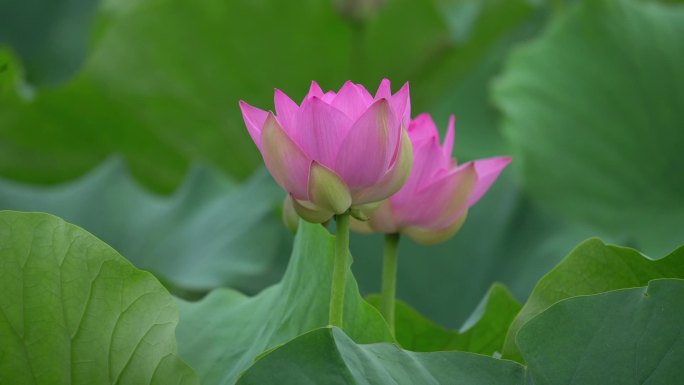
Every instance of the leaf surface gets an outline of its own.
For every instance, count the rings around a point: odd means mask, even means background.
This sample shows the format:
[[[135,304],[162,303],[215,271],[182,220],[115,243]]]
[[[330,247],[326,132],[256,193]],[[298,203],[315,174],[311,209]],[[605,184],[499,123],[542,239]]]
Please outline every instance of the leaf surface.
[[[681,203],[684,195],[684,158],[680,155],[684,142],[684,71],[684,55],[681,38],[684,34],[684,6],[627,0],[580,1],[538,38],[511,55],[502,77],[494,89],[494,99],[504,113],[504,132],[512,146],[514,161],[512,165],[521,173],[527,191],[555,215],[578,220],[604,230],[612,235],[630,239],[633,245],[649,254],[661,255],[684,242],[681,230],[684,225],[684,207]]]
[[[395,345],[386,343],[358,345],[338,328],[320,328],[305,334],[277,348],[260,358],[248,371],[243,374],[237,383],[241,385],[255,384],[282,384],[303,385],[307,384],[410,385],[416,384],[437,385],[442,384],[465,385],[524,385],[524,368],[516,363],[475,354],[460,352],[425,352],[421,353],[402,350]]]
[[[288,268],[281,282],[266,289],[254,297],[247,297],[236,291],[228,289],[216,289],[198,303],[179,300],[181,319],[178,330],[179,348],[181,355],[196,369],[204,384],[233,384],[242,371],[248,368],[258,356],[271,349],[311,330],[328,325],[328,319],[334,251],[334,238],[323,226],[300,221],[292,255]],[[355,342],[368,343],[392,340],[388,327],[379,312],[361,298],[355,281],[349,272],[347,279],[344,314],[344,329]]]
[[[177,357],[175,332],[179,312],[172,297],[150,273],[137,269],[106,244],[82,229],[47,214],[1,211],[0,217],[0,349],[0,384],[163,384],[198,385],[198,379],[193,370]]]
[[[397,340],[402,348],[413,351],[426,352],[456,350],[477,353],[490,356],[497,352],[501,352],[507,330],[521,307],[517,301],[503,285],[496,283],[489,290],[473,313],[459,330],[449,330],[428,319],[405,303],[401,301],[396,301],[395,318],[395,331]],[[366,300],[378,309],[380,301],[380,295],[370,295]]]
[[[535,384],[541,385],[562,384],[604,385],[641,384],[675,384],[680,382],[684,371],[682,364],[684,357],[684,279],[658,279],[650,282],[646,288],[630,288],[593,295],[575,297],[559,302],[526,323],[518,334],[517,340]]]
[[[668,278],[677,278],[684,279],[684,247],[679,248],[663,258],[656,260],[649,259],[633,249],[607,245],[597,239],[590,239],[577,246],[562,262],[539,281],[508,331],[504,348],[504,357],[518,360],[522,359],[515,345],[515,336],[525,323],[558,301],[572,297],[597,294],[614,290],[645,286],[653,279]]]
[[[180,291],[201,292],[217,287],[229,286],[249,292],[256,292],[277,280],[285,265],[283,252],[290,246],[290,236],[282,225],[276,209],[282,202],[283,192],[263,169],[241,185],[211,168],[199,165],[192,170],[181,187],[170,197],[160,196],[150,192],[136,182],[120,158],[112,158],[84,177],[62,185],[50,187],[27,185],[0,179],[0,208],[27,211],[42,211],[57,215],[90,231],[117,249],[139,268],[150,270],[167,283]]]

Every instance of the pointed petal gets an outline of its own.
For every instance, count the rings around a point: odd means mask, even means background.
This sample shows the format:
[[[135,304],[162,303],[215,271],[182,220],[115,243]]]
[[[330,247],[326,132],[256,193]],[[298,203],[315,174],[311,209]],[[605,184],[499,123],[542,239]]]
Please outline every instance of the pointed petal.
[[[379,201],[388,198],[400,190],[410,175],[413,162],[413,154],[412,145],[406,130],[402,130],[402,137],[395,162],[383,177],[381,181],[377,184],[368,188],[361,190],[354,194],[353,200],[355,205],[366,204],[366,203]]]
[[[412,140],[413,152],[413,162],[410,174],[403,186],[392,198],[393,201],[400,205],[404,202],[412,203],[414,195],[417,190],[433,181],[435,176],[439,171],[442,164],[441,156],[441,149],[435,137],[430,139],[417,142]]]
[[[320,86],[314,81],[312,81],[308,94],[305,97],[305,99],[311,97],[315,97],[322,98],[324,94]]]
[[[349,189],[342,179],[331,170],[313,160],[309,174],[309,200],[318,207],[330,212],[337,214],[341,214],[345,212],[350,208],[352,201]]]
[[[332,104],[332,102],[336,96],[336,93],[333,91],[329,91],[325,93],[321,99],[326,103],[328,104]]]
[[[303,200],[299,200],[292,198],[293,207],[299,216],[303,219],[309,222],[314,223],[323,223],[331,219],[334,214],[332,212],[319,208],[312,203],[308,201]]]
[[[239,101],[239,106],[241,110],[248,132],[259,150],[261,151],[262,147],[261,138],[261,131],[269,113],[248,104],[243,101]]]
[[[477,177],[475,167],[471,164],[466,164],[456,169],[448,175],[429,186],[420,194],[425,194],[426,197],[435,196],[438,200],[440,195],[434,191],[443,191],[449,194],[444,205],[436,216],[432,219],[432,226],[441,228],[451,226],[468,208],[467,202],[475,187]],[[428,199],[421,196],[419,199]]]
[[[276,89],[274,93],[274,102],[277,118],[283,129],[291,135],[294,131],[295,123],[294,119],[299,108],[299,106],[280,90]]]
[[[346,114],[352,121],[356,121],[366,110],[371,103],[367,103],[364,99],[357,86],[350,81],[347,81],[336,95],[331,104],[338,109]]]
[[[467,208],[456,221],[448,227],[436,230],[431,228],[419,227],[416,226],[403,229],[402,232],[417,243],[427,245],[432,245],[446,241],[458,232],[464,223],[467,216]]]
[[[410,97],[409,88],[409,84],[407,81],[398,92],[391,96],[390,102],[396,114],[398,114],[398,117],[406,128],[410,124],[411,114]]]
[[[477,181],[474,189],[468,201],[468,206],[474,205],[484,194],[491,186],[503,170],[511,161],[511,157],[496,157],[494,158],[485,159],[474,161],[475,168],[477,175]]]
[[[451,115],[449,119],[447,130],[444,140],[443,145],[443,152],[446,158],[451,158],[452,156],[455,137],[455,116]]]
[[[344,137],[352,125],[352,121],[342,112],[324,102],[320,98],[314,97],[304,101],[295,119],[296,132],[293,133],[293,138],[310,158],[332,169],[333,167],[336,155]]]
[[[461,213],[467,209],[467,201],[475,185],[476,177],[475,168],[471,162],[455,169],[428,185],[417,190],[411,199],[400,202],[393,200],[399,222],[404,226],[413,226],[437,228],[447,227]]]
[[[401,130],[398,122],[394,118],[389,103],[385,98],[375,102],[353,125],[339,148],[334,168],[353,192],[376,184],[388,169],[398,141],[392,141],[392,135],[400,135]]]
[[[269,113],[261,133],[261,139],[263,146],[262,155],[267,168],[271,174],[281,187],[298,199],[306,199],[308,187],[308,174],[311,161],[302,150],[287,134],[278,123],[273,114]]]
[[[385,78],[381,82],[375,95],[374,99],[377,100],[384,98],[389,100],[391,97],[391,85],[389,80]]]
[[[357,89],[358,92],[361,96],[366,106],[370,106],[374,101],[373,97],[363,85],[359,84],[354,84]]]
[[[428,139],[439,139],[439,133],[437,128],[430,114],[426,113],[422,113],[415,118],[411,121],[408,127],[409,136],[414,144],[420,141]]]

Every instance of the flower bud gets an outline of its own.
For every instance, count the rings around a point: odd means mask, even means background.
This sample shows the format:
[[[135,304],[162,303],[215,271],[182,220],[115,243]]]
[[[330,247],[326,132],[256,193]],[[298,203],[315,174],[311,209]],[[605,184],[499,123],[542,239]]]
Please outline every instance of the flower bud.
[[[374,97],[362,86],[348,82],[337,92],[325,92],[314,82],[300,106],[279,90],[275,92],[275,114],[258,109],[243,102],[240,105],[248,131],[262,155],[267,168],[278,184],[290,195],[293,209],[305,220],[322,224],[334,215],[344,213],[351,209],[360,214],[359,207],[384,200],[400,189],[408,177],[413,159],[411,143],[406,131],[410,117],[410,107],[408,83],[395,94],[391,94],[389,81],[383,79]]]
[[[379,207],[371,213],[367,222],[352,221],[352,228],[361,232],[403,233],[419,243],[432,244],[444,241],[454,235],[462,226],[467,216],[468,208],[477,202],[493,183],[501,172],[510,162],[510,157],[501,157],[478,160],[459,165],[451,157],[454,140],[454,116],[450,118],[448,129],[443,145],[439,144],[439,135],[434,123],[428,114],[422,114],[412,121],[408,128],[408,133],[413,149],[413,167],[406,182],[397,193],[381,203]]]

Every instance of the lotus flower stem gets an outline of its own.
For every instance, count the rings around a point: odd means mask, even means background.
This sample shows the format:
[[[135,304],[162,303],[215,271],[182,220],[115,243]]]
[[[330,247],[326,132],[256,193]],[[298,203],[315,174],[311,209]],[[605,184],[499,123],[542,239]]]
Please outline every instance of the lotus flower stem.
[[[398,246],[400,237],[399,233],[385,234],[383,271],[382,276],[382,283],[380,309],[383,316],[389,325],[392,335],[395,336],[395,304],[396,282],[397,270]]]
[[[334,326],[343,327],[343,316],[345,289],[347,277],[347,273],[350,263],[349,240],[349,212],[336,215],[336,237],[335,252],[330,303],[329,318],[329,323]]]

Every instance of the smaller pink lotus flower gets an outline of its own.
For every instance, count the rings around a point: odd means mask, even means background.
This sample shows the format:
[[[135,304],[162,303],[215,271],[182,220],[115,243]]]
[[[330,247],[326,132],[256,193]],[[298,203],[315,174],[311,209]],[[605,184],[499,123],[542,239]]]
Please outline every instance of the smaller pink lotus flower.
[[[408,132],[414,151],[414,164],[409,178],[400,190],[371,213],[369,220],[365,222],[357,221],[352,222],[352,228],[361,232],[404,233],[419,243],[430,244],[441,242],[453,236],[461,227],[467,215],[468,208],[475,204],[491,186],[501,172],[512,160],[508,157],[498,157],[469,162],[459,165],[451,157],[454,141],[454,115],[450,118],[443,146],[439,145],[439,134],[430,114],[422,114],[409,123]]]
[[[240,106],[248,131],[260,152],[269,171],[280,186],[289,193],[289,202],[302,218],[311,222],[323,223],[334,215],[344,213],[351,208],[353,214],[359,215],[365,205],[383,200],[399,190],[408,176],[412,162],[411,142],[406,131],[410,118],[410,105],[408,83],[392,96],[389,81],[384,79],[373,97],[363,86],[347,81],[337,93],[330,91],[325,94],[314,81],[300,106],[279,90],[275,90],[275,115],[240,101]]]

